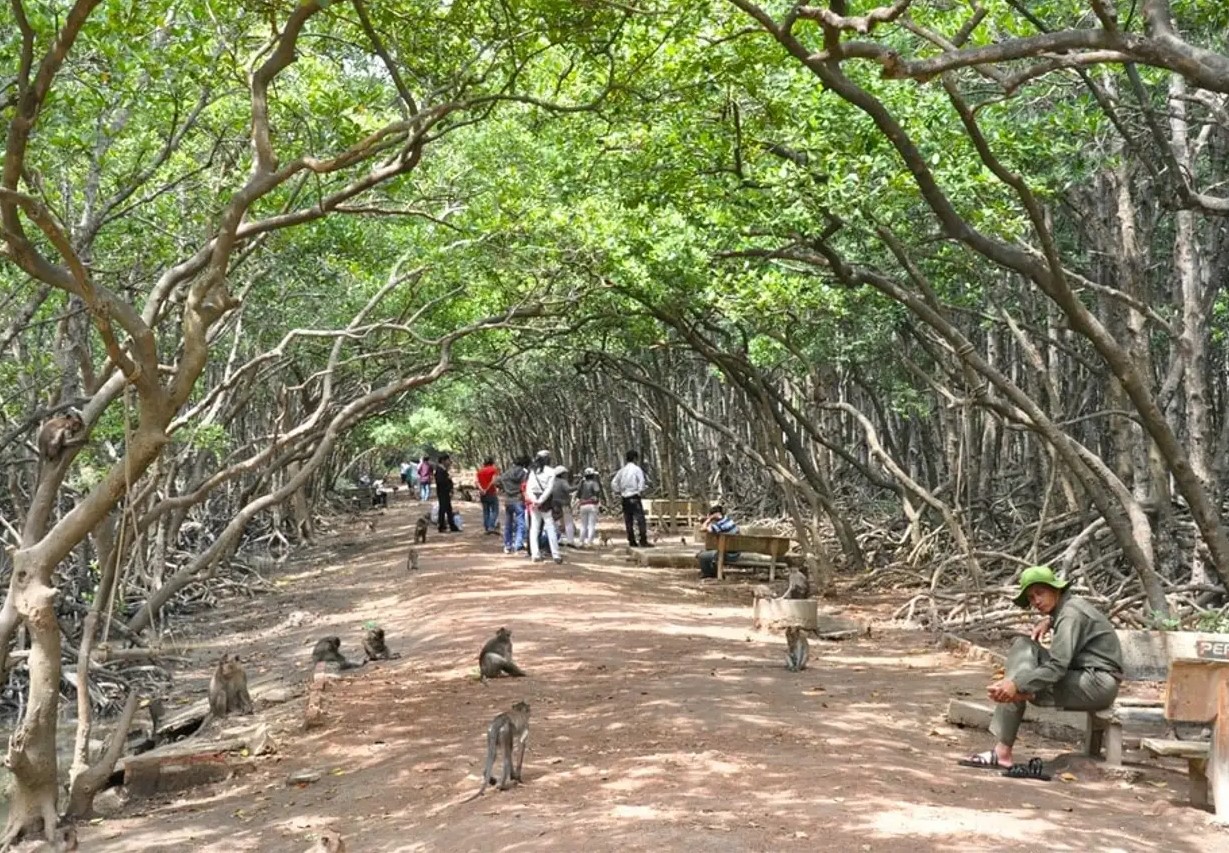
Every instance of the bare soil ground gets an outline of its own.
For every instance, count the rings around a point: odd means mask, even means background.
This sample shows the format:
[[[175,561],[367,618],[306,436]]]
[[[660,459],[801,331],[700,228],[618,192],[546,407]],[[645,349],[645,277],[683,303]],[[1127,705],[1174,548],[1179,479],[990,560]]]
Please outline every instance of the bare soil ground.
[[[225,648],[244,653],[253,679],[270,672],[306,674],[311,641],[335,633],[352,656],[359,656],[362,623],[377,620],[402,659],[366,666],[325,692],[326,726],[303,731],[304,697],[257,711],[274,729],[278,752],[256,759],[231,780],[149,800],[131,800],[116,814],[81,829],[83,851],[302,852],[321,827],[341,831],[350,851],[690,850],[705,851],[885,851],[916,850],[1229,851],[1229,836],[1186,803],[1185,773],[1150,765],[1135,783],[1103,779],[1091,768],[1069,781],[1020,781],[955,766],[957,756],[988,746],[988,735],[949,727],[942,718],[948,699],[960,690],[981,696],[990,668],[936,650],[930,636],[880,622],[893,603],[869,599],[828,604],[836,612],[875,623],[870,637],[839,643],[812,642],[811,668],[797,675],[784,670],[784,640],[750,630],[750,583],[699,581],[694,569],[638,568],[607,552],[566,550],[562,567],[503,555],[499,538],[482,534],[477,507],[465,506],[466,531],[455,535],[430,534],[419,573],[406,574],[405,554],[419,506],[400,495],[371,532],[360,522],[323,538],[315,551],[271,573],[278,592],[203,615],[188,630],[199,666],[178,681],[188,699],[203,695],[210,660]],[[478,789],[488,720],[523,697],[533,708],[524,786],[462,802]],[[476,650],[501,624],[512,628],[516,658],[532,677],[477,682]],[[1016,753],[1050,759],[1075,745],[1043,740],[1027,729]],[[287,775],[309,769],[322,773],[314,784],[288,785]]]

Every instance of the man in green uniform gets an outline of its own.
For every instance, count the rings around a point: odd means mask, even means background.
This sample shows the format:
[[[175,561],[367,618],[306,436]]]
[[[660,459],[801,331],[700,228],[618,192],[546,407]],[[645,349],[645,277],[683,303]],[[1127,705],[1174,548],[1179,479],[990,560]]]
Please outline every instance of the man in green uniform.
[[[1029,638],[1019,637],[1007,654],[1005,678],[988,685],[988,697],[997,703],[990,730],[997,740],[994,748],[959,761],[962,766],[1010,768],[1013,764],[1012,751],[1027,702],[1070,710],[1095,711],[1110,708],[1116,697],[1123,670],[1121,645],[1109,620],[1088,601],[1067,589],[1068,582],[1057,578],[1049,566],[1036,566],[1026,569],[1020,579],[1020,592],[1014,600],[1021,607],[1033,606],[1043,617]],[[1037,641],[1051,628],[1054,634],[1048,651]]]

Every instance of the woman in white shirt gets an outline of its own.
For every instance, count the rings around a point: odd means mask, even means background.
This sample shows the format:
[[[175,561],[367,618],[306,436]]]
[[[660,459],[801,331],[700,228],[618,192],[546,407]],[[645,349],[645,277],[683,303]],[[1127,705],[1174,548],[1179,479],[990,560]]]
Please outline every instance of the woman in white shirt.
[[[556,471],[550,464],[550,451],[542,450],[536,454],[527,479],[525,488],[526,508],[530,518],[529,540],[530,554],[533,562],[541,562],[540,536],[544,525],[552,558],[555,563],[562,563],[556,526],[552,514],[552,493]]]

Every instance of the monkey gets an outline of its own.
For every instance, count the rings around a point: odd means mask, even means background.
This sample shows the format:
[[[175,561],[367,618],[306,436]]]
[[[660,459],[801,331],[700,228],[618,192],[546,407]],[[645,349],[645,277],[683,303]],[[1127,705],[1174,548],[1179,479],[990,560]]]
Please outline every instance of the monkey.
[[[378,627],[367,629],[363,644],[366,661],[385,660],[400,658],[400,654],[395,654],[391,652],[386,644],[384,630]]]
[[[340,834],[332,830],[323,830],[315,843],[305,853],[345,853],[346,849],[344,840]]]
[[[64,450],[85,444],[88,439],[86,427],[80,414],[74,411],[52,417],[43,423],[37,435],[37,443],[42,459],[48,462],[57,462]]]
[[[753,595],[754,599],[771,599],[776,597],[772,589],[767,584],[760,584],[753,588]]]
[[[610,540],[610,535],[604,532],[600,534],[600,539],[601,543],[604,548],[609,546]]]
[[[513,663],[511,633],[509,629],[502,627],[497,631],[496,636],[487,641],[482,648],[479,655],[480,674],[483,682],[490,678],[498,677],[502,672],[512,676],[524,677],[526,673]]]
[[[427,533],[429,525],[429,518],[425,515],[418,517],[415,525],[414,544],[425,544],[427,540]]]
[[[793,672],[799,672],[806,668],[809,651],[809,644],[803,628],[796,626],[786,627],[787,651],[787,657],[786,670]]]
[[[208,693],[210,711],[213,717],[220,718],[238,710],[247,715],[253,713],[254,707],[248,690],[246,674],[242,666],[238,655],[224,654],[219,661],[211,680]]]
[[[809,579],[806,573],[801,569],[797,567],[792,567],[789,574],[789,582],[787,587],[780,597],[783,599],[807,599],[810,595],[810,588]]]
[[[334,666],[341,671],[357,668],[362,665],[348,661],[340,651],[340,639],[335,636],[323,638],[316,643],[313,649],[312,656],[313,666],[322,662]]]
[[[497,784],[497,780],[492,774],[497,751],[503,752],[503,769],[497,785],[501,791],[510,787],[509,781],[522,782],[522,767],[529,730],[530,706],[524,701],[519,701],[507,712],[498,714],[488,727],[486,759],[479,791],[471,799],[484,794],[488,784]],[[519,752],[514,765],[513,760],[514,743]]]
[[[78,850],[78,841],[75,826],[71,825],[67,825],[57,828],[52,834],[50,840],[37,842],[34,846],[25,848],[25,853],[66,853]]]
[[[407,554],[407,571],[416,571],[419,567],[419,553],[416,547],[411,546]]]

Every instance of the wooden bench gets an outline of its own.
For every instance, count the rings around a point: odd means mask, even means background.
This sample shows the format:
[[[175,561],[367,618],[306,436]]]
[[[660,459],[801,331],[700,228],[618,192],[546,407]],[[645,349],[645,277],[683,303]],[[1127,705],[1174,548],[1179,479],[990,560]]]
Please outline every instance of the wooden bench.
[[[766,555],[769,559],[769,582],[775,581],[775,570],[778,564],[785,568],[784,558],[792,546],[793,538],[773,535],[727,534],[705,532],[705,548],[717,551],[717,578],[723,580],[726,564],[726,553],[731,552],[758,554]]]
[[[1145,739],[1140,745],[1155,755],[1175,755],[1187,759],[1192,803],[1199,806],[1207,806],[1210,794],[1219,821],[1229,821],[1229,641],[1198,641],[1196,645],[1197,658],[1176,658],[1171,662],[1169,676],[1166,684],[1165,715],[1170,721],[1211,724],[1211,742],[1194,742]]]
[[[683,528],[693,528],[707,517],[709,506],[705,501],[689,499],[645,499],[642,503],[648,524],[657,529],[677,530]]]
[[[1143,738],[1140,743],[1141,748],[1156,756],[1186,758],[1188,763],[1188,774],[1190,785],[1190,799],[1192,804],[1202,808],[1209,806],[1207,767],[1210,743],[1201,741],[1183,741],[1154,738]]]

